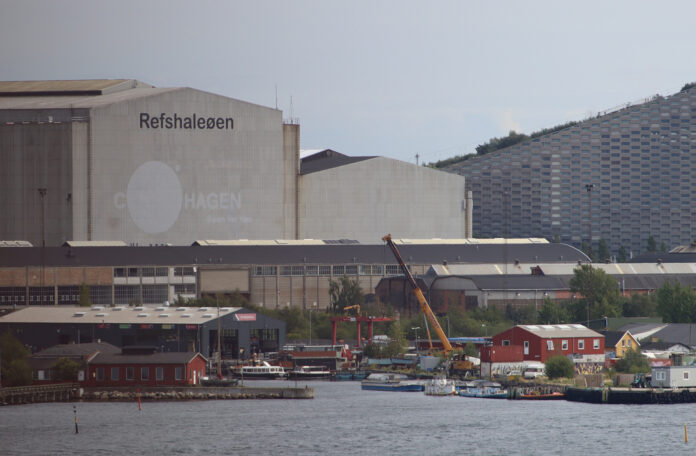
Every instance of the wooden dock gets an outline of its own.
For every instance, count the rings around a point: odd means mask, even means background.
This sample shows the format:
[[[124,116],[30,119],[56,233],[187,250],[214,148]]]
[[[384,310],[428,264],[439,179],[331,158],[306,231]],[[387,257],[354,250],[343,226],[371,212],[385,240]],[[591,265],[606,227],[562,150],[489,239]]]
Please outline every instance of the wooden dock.
[[[33,403],[46,402],[69,402],[79,400],[82,393],[82,388],[77,384],[58,384],[35,386],[13,387],[0,388],[0,405],[9,405]]]

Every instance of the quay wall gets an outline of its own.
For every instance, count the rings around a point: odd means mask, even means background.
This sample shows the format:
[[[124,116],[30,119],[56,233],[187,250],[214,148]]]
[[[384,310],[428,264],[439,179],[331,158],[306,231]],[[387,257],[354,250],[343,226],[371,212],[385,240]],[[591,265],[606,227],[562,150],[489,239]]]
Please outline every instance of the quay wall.
[[[568,388],[566,391],[566,400],[570,401],[602,404],[600,403],[613,404],[663,404],[686,403],[696,403],[696,389],[669,389],[669,390],[653,388],[640,389],[636,388],[608,388],[604,389],[594,388],[587,389],[579,388]]]
[[[265,387],[153,387],[101,387],[85,388],[75,384],[58,384],[54,385],[33,386],[9,388],[0,388],[0,405],[15,405],[46,402],[101,401],[137,401],[139,397],[141,401],[158,401],[237,399],[314,399],[314,389],[309,387],[299,388]]]

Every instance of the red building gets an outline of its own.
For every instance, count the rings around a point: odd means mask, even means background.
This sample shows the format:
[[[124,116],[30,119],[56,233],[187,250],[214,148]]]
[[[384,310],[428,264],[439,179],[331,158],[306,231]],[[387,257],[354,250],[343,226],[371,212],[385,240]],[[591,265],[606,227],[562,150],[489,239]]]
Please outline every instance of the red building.
[[[98,354],[88,365],[88,379],[85,383],[86,386],[183,386],[199,384],[201,377],[205,375],[206,360],[200,353],[186,352],[154,352],[154,349],[133,347],[124,347],[120,354]]]
[[[604,335],[578,324],[560,324],[556,325],[519,325],[493,336],[493,347],[522,346],[522,361],[536,361],[545,363],[548,358],[555,355],[562,355],[570,357],[576,363],[604,363]]]

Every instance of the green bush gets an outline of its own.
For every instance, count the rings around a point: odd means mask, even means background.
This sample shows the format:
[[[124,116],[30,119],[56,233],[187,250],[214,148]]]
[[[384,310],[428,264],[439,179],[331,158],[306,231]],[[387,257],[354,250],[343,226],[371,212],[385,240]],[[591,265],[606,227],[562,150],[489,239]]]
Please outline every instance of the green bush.
[[[627,350],[624,354],[624,356],[616,362],[615,368],[617,372],[628,373],[645,373],[650,372],[651,368],[648,359],[638,350]]]
[[[549,379],[562,378],[570,378],[574,377],[574,370],[573,363],[565,356],[559,354],[548,359],[545,364],[545,374]]]

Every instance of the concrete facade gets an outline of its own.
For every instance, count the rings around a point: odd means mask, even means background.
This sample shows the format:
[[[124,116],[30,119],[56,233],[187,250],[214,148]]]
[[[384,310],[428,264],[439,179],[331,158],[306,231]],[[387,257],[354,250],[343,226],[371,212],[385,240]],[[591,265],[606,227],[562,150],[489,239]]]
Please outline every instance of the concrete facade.
[[[328,239],[338,233],[361,242],[371,243],[378,242],[387,233],[400,233],[406,227],[411,238],[464,238],[466,234],[466,203],[464,179],[458,176],[381,157],[375,157],[342,166],[302,175],[300,179],[299,223],[301,236],[305,238]]]
[[[156,88],[135,80],[74,81],[0,82],[0,187],[0,207],[6,208],[6,216],[0,219],[0,240],[28,240],[34,245],[58,246],[67,241],[121,241],[137,245],[190,245],[195,239],[351,239],[377,243],[390,230],[405,238],[464,237],[464,178],[384,158],[371,159],[369,164],[356,164],[300,175],[300,126],[283,122],[281,111],[190,88]]]
[[[696,212],[692,203],[696,195],[694,156],[696,152],[696,88],[691,88],[669,96],[655,96],[637,104],[623,106],[571,126],[485,155],[473,157],[447,167],[450,171],[465,176],[474,196],[474,236],[535,237],[560,237],[560,241],[579,247],[591,237],[595,253],[600,239],[604,239],[615,255],[622,245],[627,251],[635,253],[645,251],[648,238],[653,235],[659,249],[663,242],[668,250],[677,244],[690,244],[696,233]],[[593,185],[589,193],[585,185]]]

